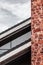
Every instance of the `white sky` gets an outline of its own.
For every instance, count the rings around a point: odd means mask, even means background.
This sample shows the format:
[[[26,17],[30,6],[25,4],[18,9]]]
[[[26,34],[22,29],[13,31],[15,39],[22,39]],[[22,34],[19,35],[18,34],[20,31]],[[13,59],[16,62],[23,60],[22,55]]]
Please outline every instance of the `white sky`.
[[[19,0],[0,0],[0,32],[1,32],[16,24],[20,22],[22,20],[24,20],[30,17],[31,15],[31,0],[23,0],[25,1],[21,0],[23,1]]]

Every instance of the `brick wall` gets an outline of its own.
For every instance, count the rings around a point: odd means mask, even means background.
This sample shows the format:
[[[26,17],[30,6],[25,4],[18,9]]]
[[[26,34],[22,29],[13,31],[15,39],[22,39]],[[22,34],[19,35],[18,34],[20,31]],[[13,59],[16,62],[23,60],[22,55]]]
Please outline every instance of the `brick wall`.
[[[31,12],[32,16],[31,21],[32,19],[31,24],[32,36],[31,40],[32,40],[31,52],[33,53],[31,55],[32,59],[31,57],[32,62],[31,60],[32,63],[30,64],[35,65],[43,65],[43,0],[32,0],[32,4],[31,2],[32,8],[31,7],[32,11],[32,14]]]

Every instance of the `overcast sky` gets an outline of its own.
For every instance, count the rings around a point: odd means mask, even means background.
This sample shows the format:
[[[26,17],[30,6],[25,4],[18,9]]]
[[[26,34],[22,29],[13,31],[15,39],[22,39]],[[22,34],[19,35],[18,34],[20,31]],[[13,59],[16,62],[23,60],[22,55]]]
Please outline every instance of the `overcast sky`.
[[[30,17],[31,15],[31,0],[0,0],[0,33],[5,30],[12,26],[13,26],[18,23],[22,20],[24,20]]]

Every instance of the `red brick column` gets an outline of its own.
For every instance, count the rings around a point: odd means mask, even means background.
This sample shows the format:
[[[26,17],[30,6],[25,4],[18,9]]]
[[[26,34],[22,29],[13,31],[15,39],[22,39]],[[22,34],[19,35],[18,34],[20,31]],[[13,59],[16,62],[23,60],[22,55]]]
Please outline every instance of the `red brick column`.
[[[31,24],[32,36],[31,40],[32,40],[31,53],[31,61],[32,63],[30,64],[35,65],[43,65],[43,0],[32,0],[32,4],[31,2],[32,8],[31,7],[32,11],[31,15],[32,13]]]

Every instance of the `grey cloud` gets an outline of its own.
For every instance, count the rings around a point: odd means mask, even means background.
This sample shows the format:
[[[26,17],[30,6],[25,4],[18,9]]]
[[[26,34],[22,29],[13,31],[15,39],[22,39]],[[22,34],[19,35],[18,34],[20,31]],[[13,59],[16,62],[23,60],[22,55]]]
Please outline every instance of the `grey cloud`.
[[[28,4],[27,4],[30,0],[28,1],[28,0],[0,0],[0,2],[4,2],[2,3],[2,7],[0,6],[0,26],[2,26],[2,29],[0,28],[0,32],[2,32],[3,30],[6,30],[8,28],[12,27],[12,26],[16,25],[17,23],[22,22],[20,20],[24,20],[25,19],[25,17],[27,18],[27,17],[30,17],[30,15],[28,15],[29,12],[27,10],[29,7],[27,7],[25,8],[24,6],[27,5],[28,6]],[[18,7],[16,8],[16,6],[15,7],[16,9],[15,9],[12,11],[12,8],[10,8],[10,5],[12,6],[12,4],[11,3],[18,3],[19,4],[19,3],[25,3],[25,5],[23,5],[23,6],[20,4],[20,6],[22,6],[22,8],[19,8],[19,5],[18,5]],[[22,10],[26,10],[27,11],[27,13],[25,13],[25,11]],[[4,3],[7,3],[7,5],[5,6]],[[20,9],[18,14],[18,8]],[[8,2],[10,2],[10,4],[8,5]],[[28,16],[25,16],[25,14],[27,14]],[[10,8],[11,10],[7,9]],[[6,8],[8,6],[8,8]],[[17,13],[15,14],[15,12]],[[24,2],[27,2],[27,3]],[[22,8],[24,8],[22,9]],[[20,14],[20,13],[22,13]],[[18,16],[18,15],[20,15]],[[15,4],[14,4],[15,5]],[[4,7],[5,7],[5,8]],[[30,9],[29,9],[30,10]],[[14,12],[14,13],[13,13]],[[4,28],[3,28],[4,27]],[[2,31],[1,30],[2,30]]]
[[[28,0],[0,0],[1,1],[5,2],[16,3],[24,3],[30,1]]]

